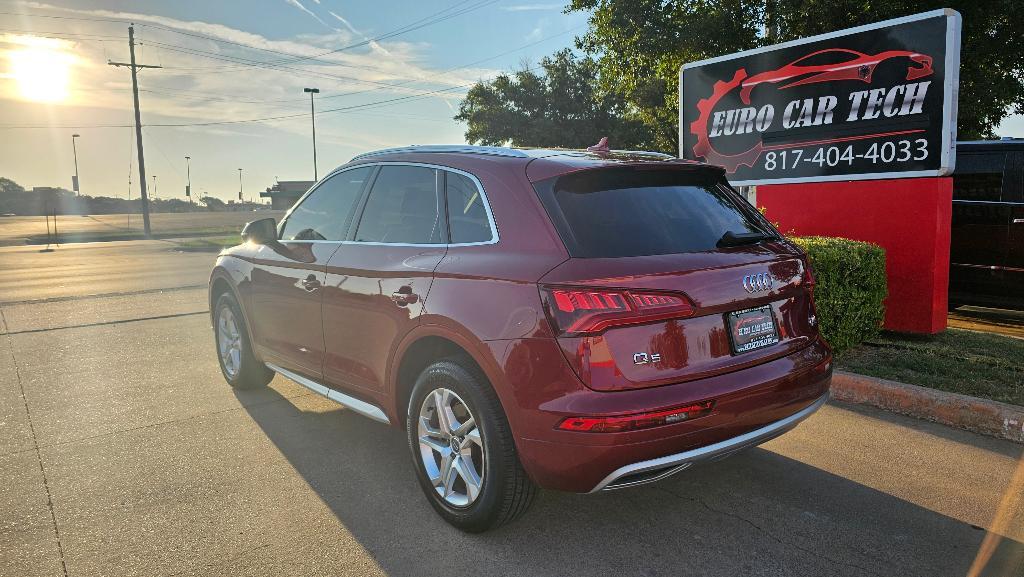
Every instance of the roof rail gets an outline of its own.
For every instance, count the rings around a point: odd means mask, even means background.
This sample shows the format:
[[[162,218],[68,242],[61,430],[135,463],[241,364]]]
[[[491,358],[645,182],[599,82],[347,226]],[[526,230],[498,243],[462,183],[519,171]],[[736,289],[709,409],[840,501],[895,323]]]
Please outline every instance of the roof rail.
[[[398,153],[451,153],[474,154],[509,157],[529,158],[528,154],[520,150],[506,147],[459,145],[411,145],[411,146],[383,149],[365,153],[353,157],[352,161],[379,155]]]

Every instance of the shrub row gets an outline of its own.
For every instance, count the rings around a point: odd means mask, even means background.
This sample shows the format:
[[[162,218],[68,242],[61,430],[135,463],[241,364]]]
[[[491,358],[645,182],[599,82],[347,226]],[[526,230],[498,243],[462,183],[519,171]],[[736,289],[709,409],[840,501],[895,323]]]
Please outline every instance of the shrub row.
[[[876,244],[835,237],[793,237],[789,239],[802,248],[808,255],[816,281],[814,292],[820,331],[836,353],[877,335],[884,317],[884,300],[887,295],[887,288],[884,249]]]

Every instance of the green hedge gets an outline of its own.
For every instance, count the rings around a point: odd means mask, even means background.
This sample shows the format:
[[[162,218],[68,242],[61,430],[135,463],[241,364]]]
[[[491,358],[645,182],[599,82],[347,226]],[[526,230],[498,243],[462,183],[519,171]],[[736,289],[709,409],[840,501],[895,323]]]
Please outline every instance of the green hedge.
[[[878,334],[884,315],[883,301],[887,295],[887,288],[885,268],[885,253],[882,247],[870,243],[835,237],[792,237],[791,240],[799,246],[808,254],[816,281],[814,293],[820,330],[827,342],[838,352],[857,344]]]

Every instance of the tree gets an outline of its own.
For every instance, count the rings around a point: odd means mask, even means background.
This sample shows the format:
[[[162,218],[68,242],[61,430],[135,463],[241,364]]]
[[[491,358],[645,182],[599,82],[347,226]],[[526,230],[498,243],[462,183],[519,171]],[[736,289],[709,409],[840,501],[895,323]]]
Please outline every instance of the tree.
[[[205,206],[207,210],[214,211],[220,211],[226,209],[226,203],[222,200],[218,198],[209,196],[204,196],[198,201]]]
[[[856,0],[572,0],[566,11],[591,11],[589,32],[577,40],[578,47],[598,57],[601,89],[621,88],[627,105],[652,130],[658,148],[678,152],[678,69],[684,63],[948,6],[959,11],[963,17],[958,128],[958,138],[993,137],[993,130],[1010,111],[1024,112],[1024,46],[1020,32],[1024,27],[1024,14],[1017,0],[949,0],[939,1],[891,0],[885,3]]]
[[[622,94],[598,89],[598,63],[590,58],[578,58],[568,48],[541,60],[542,75],[527,67],[511,75],[501,75],[490,81],[477,83],[470,89],[454,119],[469,123],[465,138],[473,144],[581,148],[597,143],[605,135],[616,148],[647,148],[651,143],[651,135],[641,120],[629,115]]]

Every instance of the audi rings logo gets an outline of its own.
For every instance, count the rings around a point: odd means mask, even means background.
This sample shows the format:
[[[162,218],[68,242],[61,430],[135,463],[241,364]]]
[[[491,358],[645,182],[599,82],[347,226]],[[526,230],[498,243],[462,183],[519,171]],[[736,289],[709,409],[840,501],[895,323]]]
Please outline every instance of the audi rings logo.
[[[770,274],[771,273],[764,272],[745,276],[744,275],[742,283],[744,288],[748,293],[752,293],[771,289],[773,285],[773,280]]]

